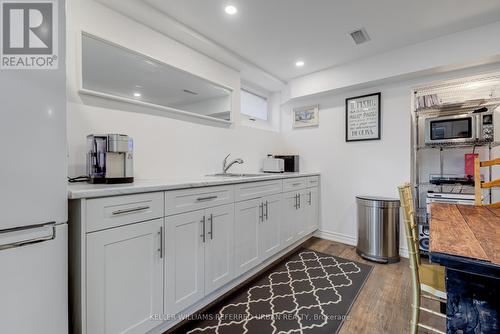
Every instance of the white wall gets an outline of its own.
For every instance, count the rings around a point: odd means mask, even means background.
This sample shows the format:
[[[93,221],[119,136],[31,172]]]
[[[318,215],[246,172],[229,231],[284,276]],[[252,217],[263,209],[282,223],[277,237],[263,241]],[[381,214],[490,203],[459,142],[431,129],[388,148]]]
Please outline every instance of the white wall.
[[[243,126],[239,118],[239,99],[240,73],[125,17],[91,0],[73,0],[68,5],[68,133],[69,175],[73,176],[85,173],[85,136],[91,133],[119,132],[131,135],[135,140],[135,176],[141,179],[196,176],[219,171],[222,158],[229,152],[246,160],[245,166],[236,166],[235,170],[255,172],[259,169],[261,159],[272,152],[301,154],[301,170],[306,171],[320,171],[322,175],[322,218],[321,229],[325,236],[351,244],[356,243],[355,196],[361,194],[397,197],[396,185],[410,180],[410,100],[411,88],[426,82],[481,73],[500,69],[498,64],[410,80],[402,80],[362,89],[347,90],[345,82],[337,93],[315,98],[311,97],[283,107],[281,115],[272,114],[273,127],[277,124],[281,126],[282,133]],[[88,32],[138,51],[235,90],[232,101],[235,125],[227,128],[159,116],[146,110],[122,111],[130,108],[123,104],[103,103],[98,106],[78,94],[77,37],[82,29]],[[344,98],[378,91],[382,92],[382,139],[378,141],[345,143]],[[291,130],[291,107],[320,103],[320,124],[318,128]],[[321,81],[328,86],[317,86],[311,81],[315,75],[326,78],[333,74],[327,71],[304,78],[294,92],[293,97],[340,88],[328,81]],[[270,103],[277,109],[279,94],[273,94]],[[400,66],[410,65],[412,59],[398,59]],[[390,71],[380,75],[386,77],[392,75]]]
[[[351,244],[356,244],[357,232],[355,195],[370,195],[398,197],[397,186],[411,179],[411,98],[412,88],[421,84],[500,70],[500,65],[496,64],[408,81],[404,81],[358,90],[347,91],[318,98],[311,98],[290,104],[282,108],[282,132],[288,151],[300,153],[301,164],[300,169],[307,171],[321,171],[321,203],[322,213],[320,230],[323,237]],[[357,96],[375,92],[382,92],[381,107],[382,113],[381,140],[345,143],[345,98]],[[319,127],[292,130],[291,108],[319,103],[320,107],[319,118]],[[401,227],[402,248],[406,249]]]
[[[234,171],[257,171],[261,166],[261,161],[269,152],[280,150],[283,142],[279,133],[242,126],[239,120],[239,101],[240,73],[177,42],[136,22],[129,19],[92,0],[72,0],[68,5],[68,58],[67,62],[68,88],[68,154],[69,176],[85,174],[85,139],[87,134],[115,132],[128,134],[135,139],[135,177],[142,179],[197,176],[220,171],[222,158],[229,153],[233,153],[235,157],[241,157],[247,162],[242,166],[235,166]],[[81,30],[130,48],[224,86],[230,87],[234,92],[232,99],[235,124],[229,128],[217,126],[201,121],[191,120],[187,121],[158,116],[158,112],[154,112],[121,104],[86,98],[78,94],[79,85],[78,80],[79,76],[78,55]],[[131,109],[141,112],[121,111]]]

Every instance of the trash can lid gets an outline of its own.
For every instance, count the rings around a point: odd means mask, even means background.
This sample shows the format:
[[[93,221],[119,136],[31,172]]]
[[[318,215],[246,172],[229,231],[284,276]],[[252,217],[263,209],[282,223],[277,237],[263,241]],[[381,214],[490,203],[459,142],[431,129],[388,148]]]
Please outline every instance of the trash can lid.
[[[359,205],[367,207],[390,208],[399,208],[400,204],[399,200],[400,199],[377,196],[363,196],[358,195],[356,198]]]
[[[359,199],[371,201],[375,201],[390,202],[399,202],[399,199],[395,198],[384,197],[380,196],[373,196],[359,195],[355,197],[358,199]]]

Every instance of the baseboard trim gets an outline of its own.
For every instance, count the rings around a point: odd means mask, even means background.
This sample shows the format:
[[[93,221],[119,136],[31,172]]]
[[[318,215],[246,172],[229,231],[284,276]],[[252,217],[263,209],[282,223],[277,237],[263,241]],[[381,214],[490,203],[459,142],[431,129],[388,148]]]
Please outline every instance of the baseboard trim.
[[[320,238],[341,243],[344,244],[352,246],[356,246],[357,244],[357,238],[353,236],[348,235],[336,232],[329,231],[323,230],[317,230],[314,234],[314,236]],[[399,249],[399,253],[401,257],[407,258],[409,257],[408,250],[407,248],[401,247]]]
[[[329,231],[323,230],[319,230],[315,232],[314,236],[324,239],[341,243],[353,246],[357,246],[357,240],[355,237],[340,233],[336,232]]]

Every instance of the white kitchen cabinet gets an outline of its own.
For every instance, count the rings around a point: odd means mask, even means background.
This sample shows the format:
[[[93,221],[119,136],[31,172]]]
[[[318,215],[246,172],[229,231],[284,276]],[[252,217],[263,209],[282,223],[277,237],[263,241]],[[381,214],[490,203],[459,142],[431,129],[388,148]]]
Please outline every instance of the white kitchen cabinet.
[[[281,248],[280,224],[282,215],[282,198],[281,194],[276,194],[237,203],[235,204],[235,231],[234,235],[235,245],[235,262],[236,274],[239,275],[249,270],[278,252]]]
[[[306,188],[308,184],[308,179],[305,177],[300,177],[296,178],[291,178],[283,180],[283,192],[288,192],[301,190]]]
[[[162,326],[161,316],[193,311],[196,305],[207,305],[223,292],[247,280],[249,272],[268,262],[290,246],[297,246],[298,242],[317,229],[319,213],[319,176],[308,176],[234,184],[123,195],[74,200],[70,201],[69,247],[70,251],[70,301],[72,305],[70,320],[73,332],[84,334],[124,333],[145,333],[157,326]]]
[[[297,208],[295,214],[295,237],[294,241],[305,236],[307,234],[308,222],[308,211],[307,203],[308,191],[309,190],[305,189],[297,192]]]
[[[151,319],[151,316],[163,314],[163,259],[162,248],[163,218],[96,232],[87,235],[87,275],[86,298],[87,302],[86,313],[87,333],[97,334],[126,333],[144,333],[156,326],[157,322]]]
[[[166,287],[165,302],[167,314],[175,314],[198,301],[208,294],[227,283],[234,278],[234,256],[233,249],[234,241],[233,237],[234,225],[234,204],[220,206],[171,216],[166,218],[166,233],[165,240],[166,248],[165,267]]]
[[[259,231],[258,235],[259,239],[259,249],[260,261],[264,261],[279,251],[281,246],[280,233],[281,214],[282,210],[281,206],[282,196],[281,194],[274,194],[276,195],[267,196],[262,199],[264,204],[264,213],[263,218],[259,225]]]
[[[307,216],[306,223],[307,221],[306,229],[306,233],[311,233],[318,229],[319,219],[319,191],[318,187],[311,187],[313,188],[308,188],[305,194],[305,202],[304,204],[307,208]]]
[[[199,210],[226,204],[234,203],[234,186],[214,186],[212,187],[202,187],[198,188],[174,190],[165,192],[165,212],[166,216]]]
[[[281,193],[283,188],[283,181],[278,179],[279,180],[265,181],[244,183],[235,185],[234,194],[235,202],[238,202],[252,199],[259,198],[270,195]]]
[[[280,225],[280,231],[282,247],[286,247],[290,245],[294,242],[296,233],[296,227],[298,224],[298,192],[289,192],[283,193],[282,202],[282,217]]]
[[[86,232],[92,232],[112,228],[137,222],[141,222],[164,217],[164,192],[153,192],[153,193],[137,194],[101,198],[87,199],[86,206],[87,217]]]
[[[318,219],[318,188],[316,187],[289,192],[283,194],[282,216],[281,225],[281,242],[286,246],[303,237],[317,229]]]
[[[208,294],[227,283],[234,278],[235,273],[234,268],[234,205],[231,204],[208,209],[205,211],[206,226],[205,259],[205,295]]]
[[[240,202],[235,204],[234,237],[234,243],[235,265],[236,275],[239,275],[251,269],[259,263],[259,225],[262,221],[263,217],[263,203],[261,198],[256,198],[256,199]]]
[[[206,235],[205,210],[200,210],[167,217],[166,219],[165,242],[166,247],[165,262],[165,302],[167,314],[174,314],[193,304],[204,296],[204,270],[205,264],[204,247],[206,239]]]

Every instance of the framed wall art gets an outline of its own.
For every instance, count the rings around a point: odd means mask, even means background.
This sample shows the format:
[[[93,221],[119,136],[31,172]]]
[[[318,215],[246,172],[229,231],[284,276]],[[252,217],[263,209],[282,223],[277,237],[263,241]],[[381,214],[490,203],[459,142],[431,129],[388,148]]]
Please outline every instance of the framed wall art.
[[[381,92],[371,94],[349,98],[346,99],[346,112],[346,142],[372,140],[379,140],[381,137],[381,128],[380,124],[381,120]]]
[[[299,128],[317,126],[319,125],[319,105],[315,105],[311,106],[303,107],[293,109],[293,128]]]

